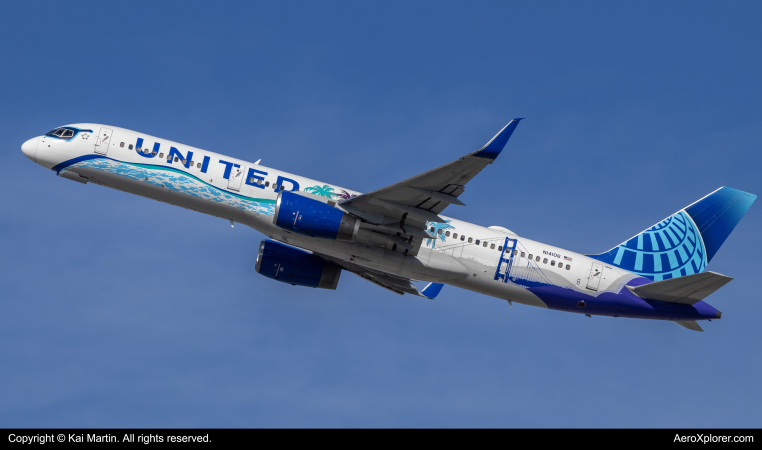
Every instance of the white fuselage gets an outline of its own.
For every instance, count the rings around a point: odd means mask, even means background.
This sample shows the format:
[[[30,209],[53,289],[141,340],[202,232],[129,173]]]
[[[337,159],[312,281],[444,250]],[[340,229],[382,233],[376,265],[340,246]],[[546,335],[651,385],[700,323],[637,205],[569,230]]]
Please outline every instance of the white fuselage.
[[[525,287],[495,279],[504,246],[516,244],[511,272],[527,279],[593,295],[621,290],[625,282],[637,276],[627,271],[606,265],[580,254],[520,237],[504,229],[493,229],[446,217],[447,227],[430,234],[435,237],[424,241],[416,257],[391,250],[391,242],[378,242],[377,234],[362,226],[354,242],[320,239],[287,231],[272,224],[278,185],[288,190],[301,190],[336,199],[359,195],[356,191],[259,165],[254,163],[117,127],[94,124],[73,124],[76,128],[93,131],[80,133],[70,141],[43,136],[39,136],[34,161],[69,178],[81,176],[89,182],[150,198],[250,226],[272,239],[373,269],[416,280],[444,283],[506,300],[542,307],[547,305]],[[602,274],[594,291],[587,288],[591,269],[595,263],[601,268]],[[140,142],[143,153],[136,150]]]

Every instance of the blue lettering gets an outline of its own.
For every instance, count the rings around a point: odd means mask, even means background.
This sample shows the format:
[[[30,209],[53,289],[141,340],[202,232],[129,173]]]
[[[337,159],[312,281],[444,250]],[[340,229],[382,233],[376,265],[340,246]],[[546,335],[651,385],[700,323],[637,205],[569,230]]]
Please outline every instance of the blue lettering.
[[[257,170],[250,168],[247,175],[245,182],[248,185],[263,189],[264,189],[264,177],[268,173],[266,172]],[[258,176],[254,174],[260,174],[264,176],[262,176]]]
[[[201,171],[202,173],[206,173],[208,169],[208,166],[210,161],[210,157],[208,156],[204,156],[202,164]]]
[[[142,148],[144,142],[143,138],[138,138],[136,145],[137,149],[137,153],[141,156],[147,158],[151,158],[155,157],[158,152],[160,147],[160,143],[154,143],[153,150],[148,153],[144,153],[144,150]]]
[[[237,167],[241,167],[240,166],[231,162],[229,162],[222,160],[218,161],[226,166],[224,171],[223,178],[228,180],[233,166]]]
[[[274,186],[276,190],[277,190],[279,186],[283,185],[284,182],[288,182],[292,185],[290,191],[299,190],[299,184],[294,180],[280,176],[278,176],[277,181]]]
[[[172,163],[175,156],[177,156],[186,169],[189,168],[193,155],[193,151],[188,151],[187,157],[183,156],[181,152],[177,149],[171,146],[167,159],[167,163]]]

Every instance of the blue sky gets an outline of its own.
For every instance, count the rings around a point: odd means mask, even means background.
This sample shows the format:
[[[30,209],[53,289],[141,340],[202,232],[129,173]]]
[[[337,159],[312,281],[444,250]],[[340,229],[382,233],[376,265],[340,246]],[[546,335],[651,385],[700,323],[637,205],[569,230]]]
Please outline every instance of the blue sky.
[[[116,125],[230,155],[365,192],[436,167],[479,148],[513,117],[526,117],[499,158],[468,186],[464,207],[451,207],[446,214],[480,224],[505,226],[524,236],[580,252],[597,253],[612,247],[723,185],[761,194],[762,99],[758,2],[513,2],[246,2],[12,3],[0,15],[0,130],[3,136],[0,235],[0,426],[319,427],[760,427],[762,408],[759,270],[761,212],[755,204],[708,267],[736,279],[708,299],[724,316],[696,334],[667,322],[582,316],[517,305],[447,286],[435,301],[396,296],[345,272],[335,292],[296,287],[266,279],[253,271],[258,243],[264,237],[253,229],[101,187],[71,183],[28,161],[19,150],[23,141],[64,123],[93,122]]]

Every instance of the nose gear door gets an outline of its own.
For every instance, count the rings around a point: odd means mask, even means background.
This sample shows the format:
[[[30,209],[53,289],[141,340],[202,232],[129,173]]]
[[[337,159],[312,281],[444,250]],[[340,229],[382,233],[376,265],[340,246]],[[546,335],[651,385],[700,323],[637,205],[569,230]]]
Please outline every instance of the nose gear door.
[[[110,129],[103,127],[100,130],[100,131],[96,140],[94,152],[99,154],[106,155],[111,144],[111,139],[113,131]]]
[[[592,263],[591,269],[586,288],[591,290],[596,291],[598,290],[602,275],[602,265],[597,263]]]

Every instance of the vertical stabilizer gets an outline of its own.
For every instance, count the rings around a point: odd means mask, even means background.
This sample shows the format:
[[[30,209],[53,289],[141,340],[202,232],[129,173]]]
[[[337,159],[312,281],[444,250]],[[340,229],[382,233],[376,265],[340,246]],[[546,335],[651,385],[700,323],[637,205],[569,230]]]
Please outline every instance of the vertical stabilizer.
[[[703,239],[707,255],[707,262],[710,261],[756,199],[756,195],[727,187],[723,187],[684,209],[696,225]]]
[[[756,195],[730,188],[724,187],[719,189],[607,252],[597,255],[587,256],[632,272],[655,281],[670,279],[702,272],[757,197]]]

